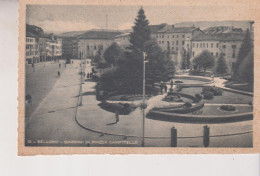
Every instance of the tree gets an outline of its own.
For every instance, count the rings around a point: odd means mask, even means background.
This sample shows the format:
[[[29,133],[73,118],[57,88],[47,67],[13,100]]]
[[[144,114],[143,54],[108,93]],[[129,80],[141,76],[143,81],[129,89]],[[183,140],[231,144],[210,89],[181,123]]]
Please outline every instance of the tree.
[[[122,63],[125,58],[125,55],[123,51],[119,46],[118,44],[114,42],[111,46],[106,49],[104,53],[104,58],[108,64],[112,65],[110,66],[115,66],[121,63]]]
[[[212,68],[214,66],[214,62],[215,62],[214,58],[211,53],[207,50],[203,50],[205,51],[201,51],[203,52],[197,56],[193,61],[193,63],[199,67],[200,70],[201,66],[204,70],[204,74],[206,71],[206,69]]]
[[[218,57],[216,72],[220,74],[224,74],[227,73],[227,69],[228,69],[225,58],[224,57],[222,53],[221,52],[219,59]]]
[[[149,27],[149,21],[146,19],[143,8],[141,8],[138,13],[133,31],[130,35],[130,45],[127,49],[125,53],[126,58],[122,65],[121,63],[109,77],[113,77],[113,85],[109,84],[110,87],[114,86],[113,89],[107,87],[107,90],[116,90],[122,93],[142,93],[143,73],[143,52],[147,53],[146,59],[150,61],[146,65],[146,92],[148,93],[153,91],[155,82],[165,81],[172,77],[174,73],[175,69],[169,53],[163,51],[158,45],[156,41],[151,38],[151,33]],[[100,79],[105,81],[105,75]]]
[[[254,55],[252,49],[251,52],[248,54],[240,65],[239,68],[239,77],[241,80],[242,81],[252,84],[254,80]]]
[[[182,52],[182,58],[181,69],[185,70],[186,68],[187,70],[187,53],[185,49],[183,49]]]
[[[245,36],[244,40],[242,42],[238,55],[236,63],[234,69],[233,75],[233,79],[239,79],[239,77],[237,76],[241,75],[237,72],[239,72],[239,67],[242,62],[252,49],[253,47],[253,45],[249,30],[247,30]]]
[[[186,56],[187,60],[187,67],[189,70],[191,66],[190,57],[190,51],[187,52],[187,58]]]
[[[103,59],[102,52],[102,46],[101,48],[99,45],[98,50],[96,54],[93,58],[95,64],[96,63],[97,64],[97,68],[101,68],[101,69],[109,67],[108,66],[108,64],[104,58]]]

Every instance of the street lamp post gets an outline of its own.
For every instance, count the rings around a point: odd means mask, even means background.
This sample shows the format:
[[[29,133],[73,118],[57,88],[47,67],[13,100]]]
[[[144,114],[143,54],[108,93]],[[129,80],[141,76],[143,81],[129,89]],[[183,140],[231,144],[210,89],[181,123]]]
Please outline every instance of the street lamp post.
[[[82,75],[83,77],[82,73],[83,75],[82,62],[82,52],[80,52],[81,64],[80,63],[81,71],[81,75],[80,88],[80,96],[79,94],[80,98],[79,106],[82,106]]]
[[[143,115],[142,128],[142,147],[144,147],[144,142],[145,126],[145,107],[146,109],[145,105],[146,107],[145,102],[145,63],[149,61],[144,60],[146,59],[144,58],[148,55],[147,54],[146,52],[143,52],[143,100],[142,111]]]

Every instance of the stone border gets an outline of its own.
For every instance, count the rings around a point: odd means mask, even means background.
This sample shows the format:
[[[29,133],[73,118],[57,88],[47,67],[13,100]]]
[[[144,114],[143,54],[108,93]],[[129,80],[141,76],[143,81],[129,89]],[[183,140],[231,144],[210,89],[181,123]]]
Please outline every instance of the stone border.
[[[173,122],[179,122],[188,123],[186,122],[193,123],[226,123],[237,122],[242,121],[253,120],[253,112],[244,113],[227,115],[221,115],[215,116],[217,115],[212,116],[200,115],[184,114],[172,113],[157,111],[153,110],[148,113],[147,118],[157,120]]]

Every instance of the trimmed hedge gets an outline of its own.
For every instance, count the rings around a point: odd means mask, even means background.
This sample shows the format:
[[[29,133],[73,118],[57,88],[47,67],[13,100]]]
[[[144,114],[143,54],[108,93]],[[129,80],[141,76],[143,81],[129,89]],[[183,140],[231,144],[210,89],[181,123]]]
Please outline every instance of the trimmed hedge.
[[[223,105],[219,108],[222,110],[227,111],[235,111],[236,109],[236,107],[229,105]]]

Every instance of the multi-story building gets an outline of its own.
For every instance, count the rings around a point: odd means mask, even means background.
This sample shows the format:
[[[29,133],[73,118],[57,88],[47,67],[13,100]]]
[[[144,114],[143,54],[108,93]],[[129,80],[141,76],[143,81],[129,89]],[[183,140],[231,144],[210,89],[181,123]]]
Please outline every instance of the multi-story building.
[[[40,60],[39,48],[38,41],[38,37],[29,31],[26,31],[26,63],[30,64],[33,63],[38,63]]]
[[[78,36],[78,57],[83,59],[87,59],[92,57],[96,55],[98,51],[100,51],[102,55],[103,53],[114,41],[115,36],[116,36],[122,33],[117,31],[99,30],[90,30],[92,31],[87,31],[87,32]]]
[[[58,38],[52,34],[47,34],[40,28],[36,26],[27,24],[26,27],[26,57],[27,63],[33,63],[49,61],[61,59],[62,57],[62,40]]]
[[[125,33],[115,36],[115,41],[122,49],[126,49],[130,44],[129,40],[130,38],[130,33]]]
[[[222,53],[224,57],[225,57],[228,68],[228,72],[231,73],[235,65],[240,47],[241,47],[242,41],[244,39],[245,33],[243,32],[240,32],[236,33],[227,33],[207,34],[201,34],[192,39],[192,55],[191,60],[192,60],[202,52],[202,51],[207,50],[211,53],[211,55],[215,57],[215,58],[217,62],[217,57],[218,59]]]
[[[63,57],[67,59],[71,59],[71,58],[75,59],[78,58],[78,41],[76,37],[63,37],[62,45]]]

